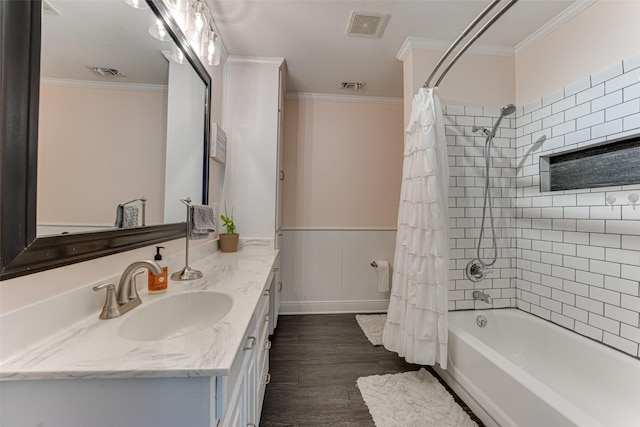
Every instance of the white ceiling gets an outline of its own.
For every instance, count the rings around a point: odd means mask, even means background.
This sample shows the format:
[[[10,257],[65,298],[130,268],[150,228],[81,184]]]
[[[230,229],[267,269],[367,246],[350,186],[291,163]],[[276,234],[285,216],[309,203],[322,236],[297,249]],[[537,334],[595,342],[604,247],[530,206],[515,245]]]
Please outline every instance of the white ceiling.
[[[442,49],[449,45],[490,1],[486,0],[371,0],[207,0],[228,54],[232,55],[286,58],[288,70],[287,92],[402,97],[402,62],[395,57],[408,36],[441,42]],[[148,35],[150,10],[133,9],[120,0],[49,0],[62,14],[57,16],[43,15],[42,76],[46,77],[131,83],[166,84],[168,65],[160,51],[171,49],[171,42],[159,42]],[[573,4],[590,2],[586,0],[521,0],[476,42],[476,46],[487,46],[512,52],[517,45]],[[390,18],[382,37],[373,39],[346,36],[347,25],[352,11],[389,13]],[[119,67],[127,77],[108,78],[94,75],[85,66]],[[338,88],[341,80],[366,82],[365,88],[356,92]]]
[[[445,46],[451,43],[490,1],[486,0],[423,0],[419,1],[399,0],[357,1],[353,0],[207,0],[227,51],[231,55],[275,57],[286,58],[289,75],[287,85],[287,91],[332,94],[355,94],[385,97],[402,97],[402,62],[395,58],[408,36],[443,41]],[[475,43],[510,50],[573,4],[575,0],[520,0]],[[391,14],[383,37],[376,39],[352,37],[345,35],[351,11],[378,12]],[[339,89],[338,84],[341,80],[366,82],[365,88],[356,92]],[[495,10],[507,2],[503,1]]]

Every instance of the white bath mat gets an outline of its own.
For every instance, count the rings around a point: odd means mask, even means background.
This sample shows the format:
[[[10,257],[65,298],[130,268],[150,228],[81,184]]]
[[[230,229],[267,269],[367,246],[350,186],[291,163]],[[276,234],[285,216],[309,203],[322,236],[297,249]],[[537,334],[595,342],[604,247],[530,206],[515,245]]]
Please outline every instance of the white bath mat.
[[[356,315],[356,320],[370,342],[374,345],[383,345],[382,337],[383,333],[384,325],[386,321],[386,314],[378,314],[374,315]]]
[[[357,380],[357,385],[377,427],[469,427],[477,425],[454,400],[442,385],[424,368],[416,371],[394,374],[362,377]]]

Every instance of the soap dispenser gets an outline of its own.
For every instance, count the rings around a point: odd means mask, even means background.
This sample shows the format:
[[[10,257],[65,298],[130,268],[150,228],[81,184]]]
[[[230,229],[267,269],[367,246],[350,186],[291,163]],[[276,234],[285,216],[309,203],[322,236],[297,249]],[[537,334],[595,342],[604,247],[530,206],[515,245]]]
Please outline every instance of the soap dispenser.
[[[160,274],[153,274],[149,269],[148,278],[148,291],[150,294],[154,294],[166,292],[168,284],[168,267],[167,263],[163,259],[160,250],[165,248],[161,246],[156,246],[157,253],[154,257],[155,262],[159,264],[163,272]]]

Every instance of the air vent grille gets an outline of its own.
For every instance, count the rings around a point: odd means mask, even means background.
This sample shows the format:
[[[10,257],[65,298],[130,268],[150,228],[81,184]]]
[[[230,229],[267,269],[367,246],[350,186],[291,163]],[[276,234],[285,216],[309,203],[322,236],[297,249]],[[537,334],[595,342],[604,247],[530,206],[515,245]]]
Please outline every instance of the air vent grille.
[[[124,76],[124,74],[119,70],[115,68],[105,67],[94,67],[88,66],[88,68],[97,74],[107,77]]]
[[[383,30],[390,15],[386,14],[369,12],[357,12],[353,11],[351,14],[347,30],[347,35],[352,36],[374,38],[381,37]]]
[[[366,82],[353,82],[341,81],[339,84],[341,89],[355,90],[359,90],[363,88],[366,84]]]

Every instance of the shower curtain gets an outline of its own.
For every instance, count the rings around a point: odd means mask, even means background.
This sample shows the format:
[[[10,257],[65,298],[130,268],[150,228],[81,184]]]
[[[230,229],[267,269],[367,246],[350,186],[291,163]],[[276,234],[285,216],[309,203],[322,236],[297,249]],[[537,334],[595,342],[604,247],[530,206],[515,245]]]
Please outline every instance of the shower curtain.
[[[441,105],[436,88],[430,89],[422,88],[413,99],[410,120],[406,130],[401,190],[390,301],[383,333],[383,343],[386,348],[397,353],[411,363],[430,365],[438,363],[446,370],[447,352],[447,291],[449,260],[448,233],[448,193],[449,179],[448,162]]]

